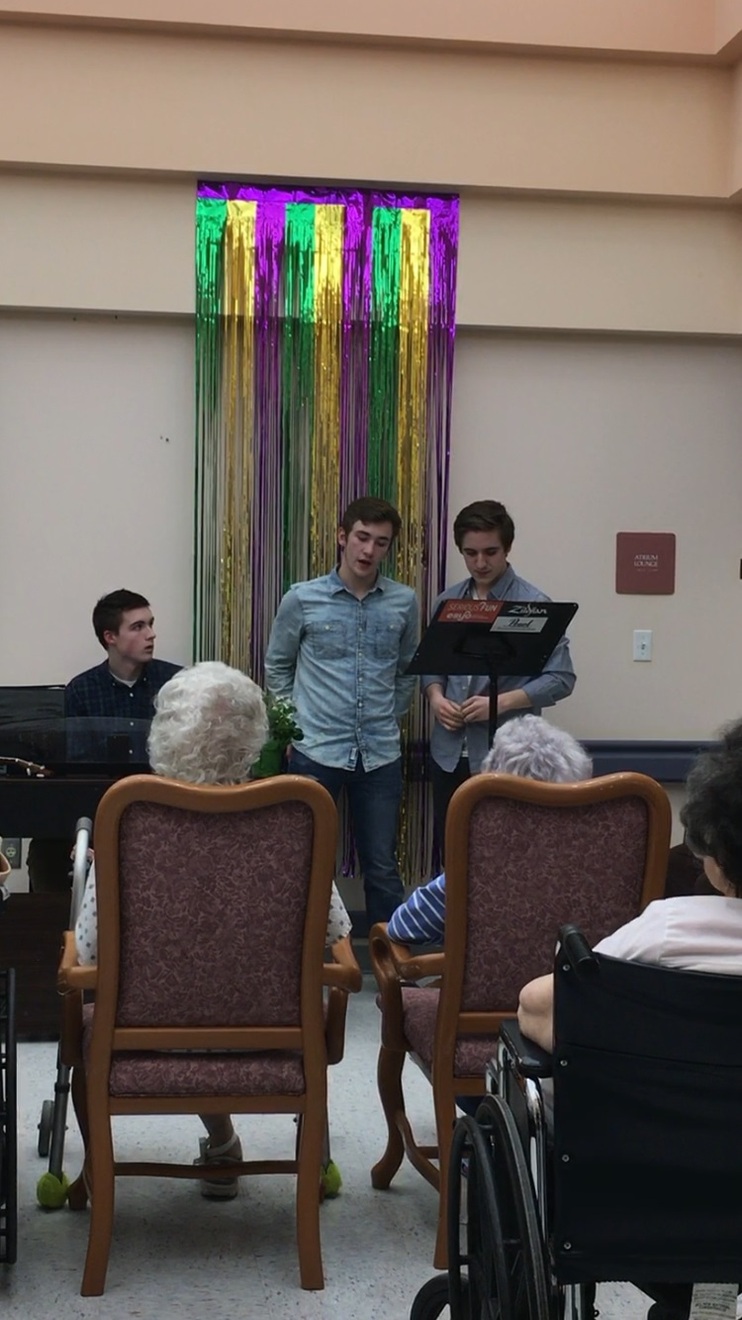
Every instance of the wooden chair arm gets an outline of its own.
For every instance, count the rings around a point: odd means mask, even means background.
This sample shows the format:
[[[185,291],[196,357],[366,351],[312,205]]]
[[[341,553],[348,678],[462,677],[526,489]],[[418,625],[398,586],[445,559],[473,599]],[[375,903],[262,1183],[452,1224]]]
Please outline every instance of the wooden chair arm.
[[[325,1012],[325,1034],[328,1066],[340,1063],[344,1056],[345,1034],[348,999],[348,993],[336,987],[331,987],[328,994]]]
[[[63,942],[60,962],[57,975],[57,988],[61,994],[86,990],[95,990],[97,986],[97,965],[93,964],[83,966],[79,964],[74,932],[69,930],[63,933]]]
[[[329,988],[326,1005],[325,1022],[325,1033],[328,1064],[333,1065],[342,1062],[344,1052],[348,994],[358,992],[362,986],[362,973],[352,948],[350,937],[345,936],[330,947],[334,962],[323,965],[323,984]]]
[[[378,923],[372,927],[369,937],[369,948],[372,967],[380,993],[382,1043],[389,1049],[406,1053],[408,1046],[404,1032],[402,989],[405,982],[416,981],[422,978],[443,975],[445,965],[443,954],[411,954],[407,947],[396,943],[389,938],[386,923]]]
[[[75,1067],[83,1064],[83,994],[81,990],[68,990],[62,997],[62,1014],[60,1040],[60,1062],[67,1067]]]
[[[362,972],[354,953],[349,936],[345,936],[332,945],[331,950],[333,962],[323,964],[323,985],[349,993],[358,993],[362,987]]]
[[[397,977],[403,981],[417,981],[424,978],[444,976],[445,968],[445,956],[442,951],[424,954],[411,952],[410,947],[391,940],[388,934],[386,923],[378,923],[372,928],[369,941],[372,965],[376,971],[377,962],[380,970],[393,969]]]

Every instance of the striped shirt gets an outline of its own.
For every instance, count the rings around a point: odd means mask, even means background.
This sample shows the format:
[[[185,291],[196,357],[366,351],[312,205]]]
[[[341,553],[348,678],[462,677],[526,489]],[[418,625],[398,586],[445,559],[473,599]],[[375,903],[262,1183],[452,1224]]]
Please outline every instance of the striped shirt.
[[[389,921],[387,929],[390,938],[399,943],[443,943],[445,927],[445,874],[441,874],[426,885],[415,889],[406,902],[396,909]]]

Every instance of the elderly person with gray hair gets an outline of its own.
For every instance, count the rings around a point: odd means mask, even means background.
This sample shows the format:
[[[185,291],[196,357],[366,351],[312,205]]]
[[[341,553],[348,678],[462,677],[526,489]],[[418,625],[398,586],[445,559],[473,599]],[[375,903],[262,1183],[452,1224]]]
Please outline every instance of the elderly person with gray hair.
[[[500,772],[545,782],[564,783],[584,780],[592,776],[592,761],[578,741],[565,731],[551,725],[540,716],[526,715],[510,720],[497,730],[491,749],[483,761],[481,773]],[[445,874],[441,874],[426,885],[417,888],[393,914],[387,926],[388,936],[397,943],[443,943],[445,927]]]
[[[246,782],[268,736],[268,721],[262,691],[247,675],[222,663],[210,660],[179,671],[157,693],[148,746],[151,769],[158,775],[195,784],[238,784]],[[242,1161],[241,1147],[229,1114],[201,1116],[210,1136],[202,1141],[200,1162]],[[97,910],[95,868],[92,864],[74,933],[80,965],[97,961]],[[352,922],[333,883],[326,942],[331,946],[350,933]],[[212,1199],[228,1199],[237,1194],[237,1179],[201,1180],[201,1193]]]

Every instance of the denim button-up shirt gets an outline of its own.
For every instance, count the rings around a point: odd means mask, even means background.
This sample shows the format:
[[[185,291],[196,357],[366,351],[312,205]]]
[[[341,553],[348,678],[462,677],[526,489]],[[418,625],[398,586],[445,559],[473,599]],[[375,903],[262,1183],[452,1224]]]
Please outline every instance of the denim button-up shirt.
[[[570,695],[575,685],[576,677],[570,654],[567,636],[559,641],[541,674],[532,678],[504,675],[498,679],[498,692],[523,689],[531,700],[531,706],[499,716],[498,725],[523,714],[540,714],[541,710]],[[454,771],[463,752],[465,739],[472,773],[477,772],[488,750],[488,721],[468,723],[463,730],[448,731],[436,719],[431,737],[431,753],[436,763],[445,771]],[[470,677],[459,675],[425,675],[422,680],[424,689],[434,682],[441,685],[447,698],[461,705],[469,696],[484,694],[489,691],[489,679],[485,674]],[[515,573],[509,564],[505,572],[488,592],[489,599],[515,601],[550,600],[547,595]],[[446,590],[437,598],[433,610],[445,599],[463,599],[472,593],[472,579],[468,578]]]
[[[294,700],[298,722],[304,734],[299,749],[318,763],[335,768],[354,769],[359,756],[367,772],[396,760],[400,753],[399,721],[410,705],[417,678],[405,675],[418,641],[418,603],[411,588],[379,575],[372,590],[360,600],[348,590],[335,569],[327,575],[293,585],[282,600],[274,622],[265,661],[266,685],[273,695]]]

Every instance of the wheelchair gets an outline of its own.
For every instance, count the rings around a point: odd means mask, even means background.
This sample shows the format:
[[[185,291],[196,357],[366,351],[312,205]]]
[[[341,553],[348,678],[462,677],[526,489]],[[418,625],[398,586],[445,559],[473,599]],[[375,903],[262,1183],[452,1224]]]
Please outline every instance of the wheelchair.
[[[13,969],[0,970],[0,1263],[15,1264],[17,1253],[17,1126],[15,1011],[15,974]]]
[[[612,1280],[628,1280],[679,1316],[687,1313],[693,1284],[729,1283],[735,1293],[742,1271],[742,979],[625,962],[594,953],[578,930],[568,926],[561,930],[555,965],[555,1048],[552,1056],[522,1037],[514,1020],[502,1025],[497,1057],[488,1070],[488,1093],[474,1118],[459,1119],[453,1137],[448,1207],[449,1271],[428,1281],[414,1299],[409,1320],[435,1320],[446,1312],[454,1320],[577,1320],[594,1315],[595,1285]]]

